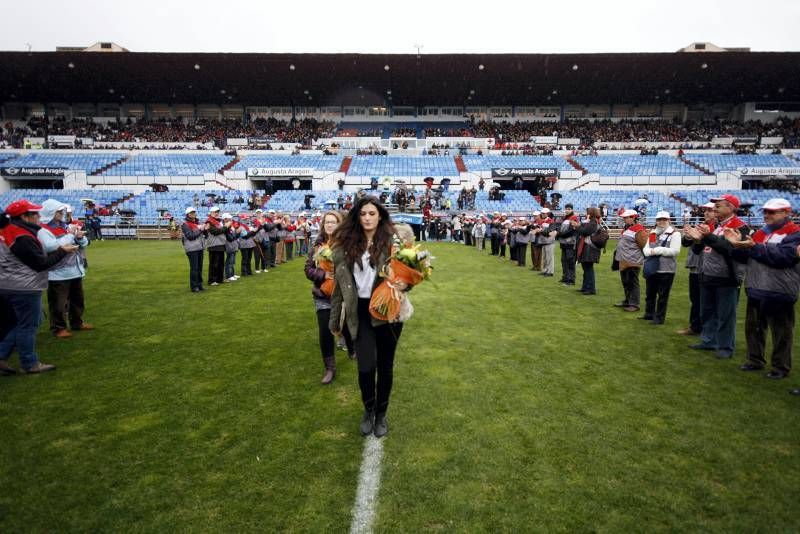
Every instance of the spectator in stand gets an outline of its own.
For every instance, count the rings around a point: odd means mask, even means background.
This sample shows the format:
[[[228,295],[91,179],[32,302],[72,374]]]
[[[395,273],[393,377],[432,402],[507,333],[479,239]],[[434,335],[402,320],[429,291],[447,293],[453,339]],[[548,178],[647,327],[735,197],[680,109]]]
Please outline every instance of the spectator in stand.
[[[0,216],[0,297],[13,312],[13,326],[8,330],[0,343],[0,375],[14,375],[17,371],[7,363],[14,349],[19,353],[21,372],[28,374],[35,374],[54,370],[56,366],[39,361],[35,348],[36,333],[41,321],[42,294],[48,286],[48,270],[59,264],[68,254],[74,254],[79,246],[65,244],[50,253],[46,253],[37,237],[42,207],[23,199],[9,204]]]
[[[764,376],[771,379],[781,379],[789,375],[791,370],[795,320],[795,306],[800,288],[800,227],[791,220],[792,207],[788,199],[774,198],[764,203],[763,212],[765,225],[750,237],[741,240],[740,232],[733,228],[726,229],[723,235],[733,247],[733,254],[741,261],[747,261],[747,275],[745,284],[747,297],[746,333],[747,345],[747,361],[739,368],[744,371],[758,371],[766,368],[766,335],[769,328],[772,332],[771,370]]]

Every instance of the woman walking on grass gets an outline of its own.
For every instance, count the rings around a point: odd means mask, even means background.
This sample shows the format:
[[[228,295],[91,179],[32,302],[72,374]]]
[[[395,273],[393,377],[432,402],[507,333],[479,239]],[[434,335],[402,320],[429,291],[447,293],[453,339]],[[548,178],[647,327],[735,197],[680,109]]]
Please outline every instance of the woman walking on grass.
[[[341,223],[342,217],[340,213],[335,211],[328,211],[324,216],[319,234],[308,254],[305,265],[305,273],[307,278],[313,282],[312,292],[317,316],[319,339],[319,343],[325,370],[321,383],[325,385],[329,384],[334,380],[336,373],[335,350],[334,337],[329,327],[331,308],[331,296],[334,277],[329,250],[330,238],[337,226]],[[354,354],[353,344],[346,326],[343,333],[349,355],[353,358]]]
[[[365,436],[371,433],[380,438],[388,432],[386,417],[393,380],[393,367],[395,352],[403,326],[402,322],[390,323],[372,318],[369,309],[371,296],[382,280],[378,275],[390,260],[394,228],[387,210],[373,197],[366,196],[358,200],[333,235],[333,257],[335,277],[335,287],[332,294],[329,329],[336,334],[341,333],[346,325],[354,339],[359,371],[359,385],[365,410],[360,425],[360,431]],[[396,289],[403,290],[407,288],[401,282]]]

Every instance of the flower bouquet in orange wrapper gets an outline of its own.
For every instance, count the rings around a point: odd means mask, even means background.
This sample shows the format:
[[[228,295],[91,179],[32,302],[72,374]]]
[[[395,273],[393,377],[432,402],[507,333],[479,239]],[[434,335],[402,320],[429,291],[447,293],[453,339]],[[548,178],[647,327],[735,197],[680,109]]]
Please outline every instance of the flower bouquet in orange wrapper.
[[[329,245],[326,243],[319,247],[314,256],[314,259],[317,267],[323,270],[327,273],[333,274],[334,270],[334,265],[332,260],[333,252]],[[327,297],[331,297],[335,288],[335,280],[331,278],[332,279],[327,279],[321,284],[320,289]]]
[[[406,290],[429,278],[432,273],[431,261],[434,259],[427,250],[423,250],[419,245],[415,245],[413,233],[408,225],[397,225],[397,232],[393,238],[392,255],[380,274],[384,279],[373,293],[370,302],[370,314],[377,319],[391,322],[403,322],[410,318],[413,313],[413,307],[408,298]]]

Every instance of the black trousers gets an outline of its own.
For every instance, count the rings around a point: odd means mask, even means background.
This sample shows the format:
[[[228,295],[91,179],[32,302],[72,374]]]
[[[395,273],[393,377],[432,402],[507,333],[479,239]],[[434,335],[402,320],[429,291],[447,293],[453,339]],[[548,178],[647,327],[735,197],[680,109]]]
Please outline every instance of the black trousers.
[[[316,312],[318,322],[319,342],[321,353],[323,359],[334,357],[335,351],[335,339],[329,328],[330,309],[323,309]],[[344,326],[342,333],[349,354],[353,354],[355,350],[352,338],[346,326]]]
[[[504,242],[500,242],[499,247],[499,256],[505,258],[506,254],[506,245]]]
[[[646,289],[645,316],[652,319],[657,322],[664,322],[666,315],[669,296],[675,275],[674,273],[655,273],[646,278]]]
[[[499,239],[497,236],[493,235],[490,237],[491,255],[498,255],[499,251]]]
[[[209,250],[209,263],[208,284],[215,283],[222,283],[224,274],[225,252],[224,250],[218,251]]]
[[[241,272],[242,276],[252,275],[252,266],[251,259],[255,250],[256,254],[256,270],[258,267],[259,259],[261,255],[259,250],[255,248],[240,248],[241,256]],[[257,248],[260,245],[256,245]]]
[[[562,277],[561,281],[568,284],[574,284],[576,277],[576,250],[574,246],[561,246],[561,255]]]
[[[402,323],[387,324],[376,327],[372,326],[369,311],[369,299],[360,299],[358,303],[358,314],[359,326],[355,346],[358,363],[359,375],[358,381],[362,396],[362,400],[366,410],[370,410],[380,414],[386,413],[393,383],[393,366],[396,349],[403,327]]]
[[[693,332],[700,333],[702,330],[702,319],[700,297],[700,275],[696,273],[689,273],[689,287],[690,309],[690,327]]]
[[[69,318],[70,329],[79,329],[83,323],[84,299],[82,277],[70,280],[62,281],[49,281],[48,286],[48,301],[50,329],[53,333],[67,328],[67,314]]]
[[[518,246],[516,244],[514,245],[509,247],[509,257],[511,261],[517,261]]]
[[[772,369],[788,374],[791,370],[793,337],[795,321],[794,302],[768,301],[748,297],[745,322],[748,357],[750,363],[760,366],[766,366],[765,352],[766,348],[766,333],[769,328],[772,332],[772,343],[773,349],[771,357]]]
[[[189,261],[190,275],[190,289],[196,289],[194,288],[202,289],[202,280],[203,260],[204,250],[198,250],[191,252],[186,252]]]
[[[287,261],[293,259],[294,248],[294,244],[296,244],[292,241],[289,241],[285,242],[285,256],[284,260]]]
[[[276,252],[275,247],[275,242],[271,240],[269,241],[264,241],[262,244],[263,251],[268,265],[271,269],[275,267],[275,256]]]
[[[516,258],[519,265],[524,267],[526,264],[526,260],[528,248],[528,243],[522,243],[517,246]]]
[[[624,303],[628,306],[640,307],[640,295],[639,268],[630,268],[625,270],[620,271],[621,280],[624,291]]]

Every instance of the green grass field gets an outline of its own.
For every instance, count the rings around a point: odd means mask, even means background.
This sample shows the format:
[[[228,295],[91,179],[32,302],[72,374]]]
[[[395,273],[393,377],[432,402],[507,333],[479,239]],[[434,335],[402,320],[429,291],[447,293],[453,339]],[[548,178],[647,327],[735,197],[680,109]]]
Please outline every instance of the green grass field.
[[[736,370],[744,355],[744,297],[740,306],[738,346],[734,361],[719,361],[707,353],[686,349],[691,340],[674,334],[688,316],[687,275],[682,269],[675,282],[666,326],[652,326],[610,306],[623,293],[607,253],[598,269],[598,296],[585,297],[544,277],[459,245],[430,244],[437,259],[434,280],[411,293],[416,312],[400,339],[375,530],[381,532],[659,531],[796,532],[800,523],[800,400],[786,392],[800,383],[796,377],[777,382]],[[101,242],[90,247],[86,319],[98,328],[58,341],[42,329],[38,346],[42,360],[59,366],[54,374],[0,379],[3,460],[0,464],[0,532],[348,531],[364,442],[357,429],[361,408],[354,363],[339,356],[339,374],[333,386],[322,387],[314,310],[300,258],[271,272],[193,294],[188,291],[186,260],[177,242]]]

